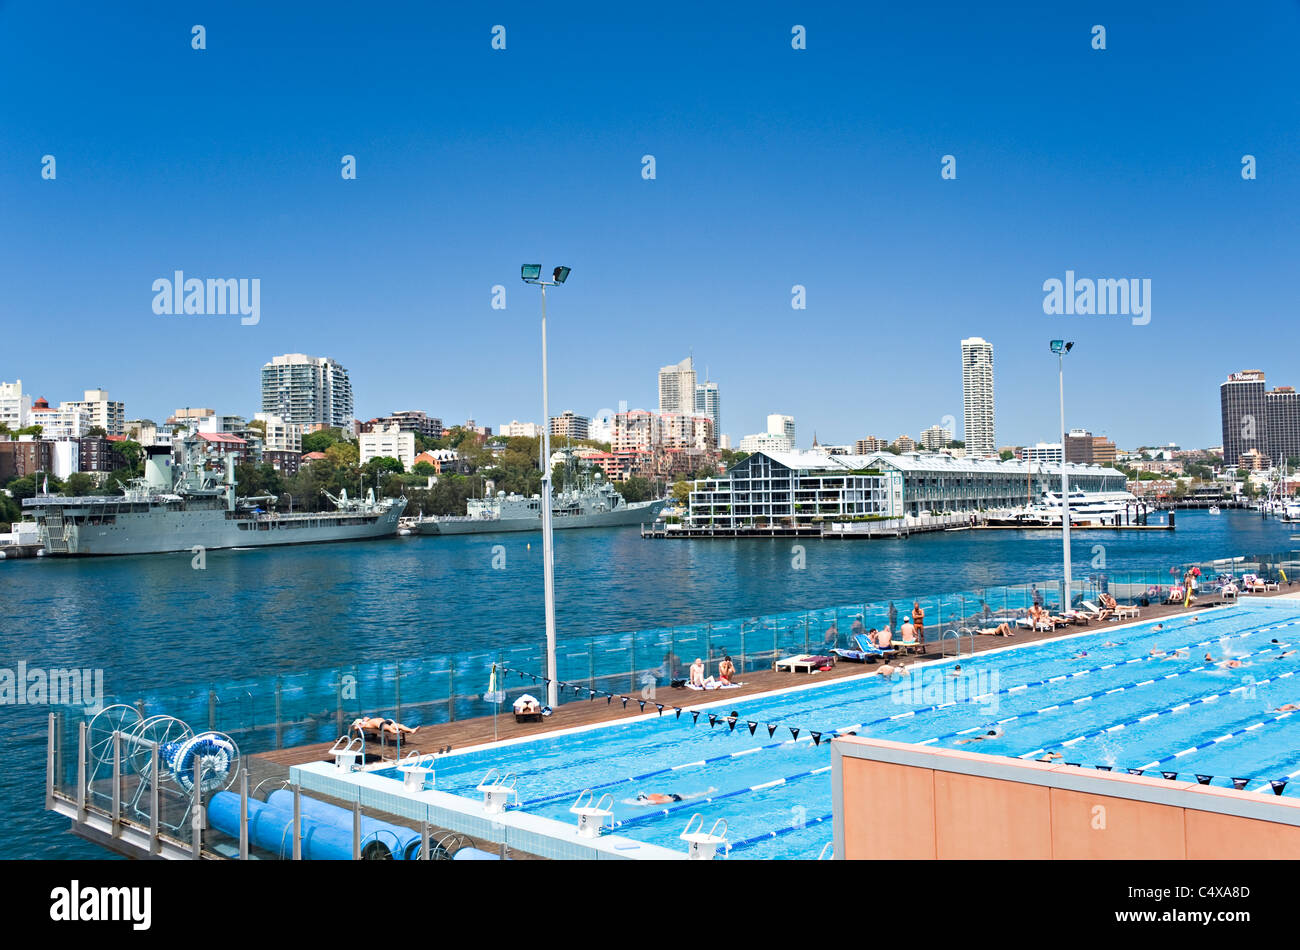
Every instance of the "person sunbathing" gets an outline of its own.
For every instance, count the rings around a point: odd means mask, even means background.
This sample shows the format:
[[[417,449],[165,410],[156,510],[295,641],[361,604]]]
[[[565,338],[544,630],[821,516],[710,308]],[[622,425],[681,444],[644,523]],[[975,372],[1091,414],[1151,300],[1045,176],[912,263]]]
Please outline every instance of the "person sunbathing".
[[[1008,623],[1002,622],[996,628],[990,629],[984,629],[977,632],[983,635],[1010,637],[1014,637],[1015,635],[1013,630]]]
[[[1118,606],[1116,599],[1108,593],[1102,593],[1099,598],[1101,609],[1098,619],[1108,619],[1117,610]]]
[[[400,735],[411,735],[418,731],[418,727],[408,727],[393,720],[379,717],[361,717],[353,722],[352,728],[359,731],[378,731],[393,738]]]
[[[694,686],[705,686],[705,667],[702,658],[697,657],[691,666],[689,671],[690,677],[690,684]]]

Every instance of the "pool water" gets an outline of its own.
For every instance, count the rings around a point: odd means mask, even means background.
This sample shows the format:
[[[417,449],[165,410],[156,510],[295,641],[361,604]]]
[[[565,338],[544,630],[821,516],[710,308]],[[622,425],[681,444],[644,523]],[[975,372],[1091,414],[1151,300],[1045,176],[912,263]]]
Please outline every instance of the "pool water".
[[[726,820],[734,858],[815,858],[831,839],[830,736],[843,729],[859,735],[1024,758],[1057,752],[1065,763],[1175,773],[1185,782],[1200,774],[1213,785],[1231,787],[1235,778],[1247,789],[1274,795],[1274,782],[1288,782],[1300,772],[1300,716],[1278,708],[1300,700],[1300,601],[1253,601],[1157,622],[1099,626],[1074,636],[931,664],[894,682],[872,675],[727,702],[726,696],[694,715],[672,709],[628,722],[445,757],[438,762],[437,788],[477,799],[475,787],[489,768],[516,773],[522,809],[571,824],[569,808],[585,788],[613,796],[615,833],[675,849],[685,847],[677,838],[693,813],[703,814],[706,830],[718,817]],[[697,694],[660,691],[659,702],[689,703],[701,698]],[[637,795],[682,795],[682,801],[644,803]],[[1300,794],[1299,785],[1284,787],[1283,795]]]

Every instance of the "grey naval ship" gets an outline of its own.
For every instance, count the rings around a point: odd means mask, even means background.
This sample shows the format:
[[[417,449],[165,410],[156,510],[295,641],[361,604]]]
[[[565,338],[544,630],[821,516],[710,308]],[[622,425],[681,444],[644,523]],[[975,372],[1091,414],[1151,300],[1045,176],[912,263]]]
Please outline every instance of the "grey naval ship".
[[[76,497],[41,495],[23,501],[24,509],[34,517],[46,556],[128,555],[235,548],[373,539],[394,535],[407,502],[405,498],[376,500],[372,490],[361,500],[324,493],[336,507],[334,511],[287,513],[263,510],[259,502],[275,502],[274,495],[237,499],[233,457],[211,457],[195,443],[183,443],[178,464],[173,464],[172,450],[164,446],[146,447],[145,475],[129,483],[123,495]]]
[[[654,522],[668,499],[661,499],[630,503],[607,481],[596,481],[588,474],[576,487],[558,492],[552,499],[552,525],[555,530],[635,525]],[[481,499],[468,499],[466,516],[439,516],[405,520],[411,533],[440,535],[500,532],[541,531],[541,497],[497,492]]]

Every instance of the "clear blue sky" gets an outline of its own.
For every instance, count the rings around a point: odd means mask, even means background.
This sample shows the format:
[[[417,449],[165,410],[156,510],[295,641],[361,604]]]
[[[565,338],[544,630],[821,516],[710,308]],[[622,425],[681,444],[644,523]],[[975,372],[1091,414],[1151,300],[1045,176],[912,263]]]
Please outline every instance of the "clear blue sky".
[[[1067,422],[1132,443],[1218,444],[1218,384],[1230,370],[1264,368],[1271,384],[1300,384],[1296,345],[1300,108],[1294,71],[1300,4],[1127,3],[878,5],[849,12],[827,4],[746,4],[742,11],[697,4],[475,4],[0,3],[0,376],[54,402],[103,386],[135,416],[162,417],[184,404],[249,415],[258,408],[258,368],[284,351],[333,356],[350,370],[361,419],[405,407],[484,424],[540,417],[537,291],[518,282],[520,263],[570,264],[573,278],[551,296],[552,410],[656,405],[656,368],[693,354],[721,385],[723,429],[735,438],[762,429],[768,411],[795,414],[803,443],[912,433],[961,412],[959,339],[978,334],[995,343],[998,444],[1050,439],[1057,429],[1053,335],[1078,340],[1067,373]],[[151,283],[179,268],[189,276],[261,278],[261,324],[247,328],[231,317],[155,316]],[[1070,269],[1080,276],[1152,279],[1152,319],[1044,315],[1042,282]],[[941,155],[957,156],[957,180],[940,180]],[[1241,155],[1257,156],[1258,180],[1242,181]],[[790,309],[791,285],[807,286],[807,310]],[[358,180],[341,180],[342,155],[357,156]],[[793,24],[807,26],[807,51],[790,49]],[[507,286],[507,310],[490,309],[492,285]],[[1107,50],[1090,48],[1092,24],[1107,27]],[[207,27],[207,50],[190,49],[194,23]],[[506,26],[507,50],[490,49],[492,25]],[[641,155],[656,156],[657,180],[641,179]],[[41,180],[42,155],[56,156],[57,180]]]

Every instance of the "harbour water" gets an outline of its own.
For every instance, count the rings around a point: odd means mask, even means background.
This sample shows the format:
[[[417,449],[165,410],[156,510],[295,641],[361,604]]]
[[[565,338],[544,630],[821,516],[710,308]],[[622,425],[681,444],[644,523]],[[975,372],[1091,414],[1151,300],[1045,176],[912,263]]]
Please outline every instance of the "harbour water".
[[[401,538],[357,544],[208,552],[203,570],[193,568],[191,554],[74,560],[39,559],[0,563],[0,667],[102,669],[109,696],[384,659],[399,659],[538,642],[543,636],[540,539],[517,534]],[[766,540],[646,541],[633,528],[556,534],[557,628],[563,638],[1039,580],[1060,575],[1060,535],[1044,532],[953,532],[871,542]],[[1150,569],[1201,559],[1290,549],[1292,527],[1250,512],[1185,512],[1173,533],[1076,532],[1074,539],[1075,574]],[[106,857],[108,853],[63,834],[65,823],[42,812],[45,710],[39,706],[0,707],[0,807],[10,819],[0,841],[0,857]]]

